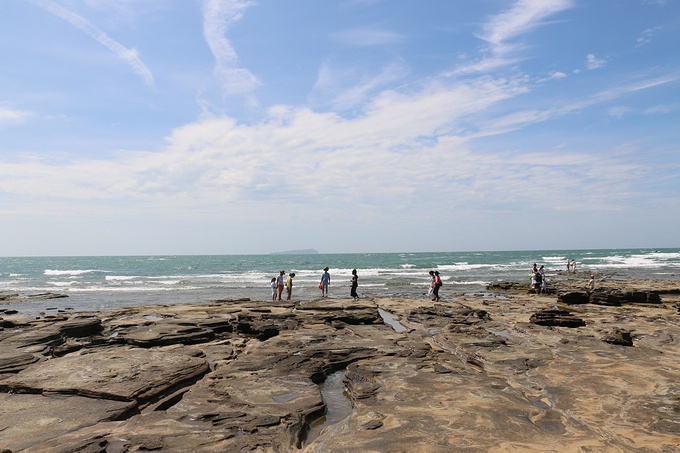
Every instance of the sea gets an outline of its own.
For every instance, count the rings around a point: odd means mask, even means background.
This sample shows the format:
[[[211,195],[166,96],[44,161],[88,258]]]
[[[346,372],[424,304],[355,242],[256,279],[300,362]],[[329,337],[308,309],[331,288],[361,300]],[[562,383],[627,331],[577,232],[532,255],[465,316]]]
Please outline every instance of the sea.
[[[302,301],[318,299],[320,295],[319,284],[323,268],[328,265],[331,275],[330,298],[349,297],[351,269],[358,271],[360,297],[425,297],[430,283],[428,271],[439,270],[443,283],[441,294],[444,299],[485,292],[490,283],[505,281],[529,282],[530,269],[534,263],[545,266],[547,279],[565,277],[567,260],[576,260],[576,273],[570,277],[587,279],[591,272],[600,277],[626,279],[680,279],[680,248],[668,249],[549,250],[539,251],[495,251],[416,253],[305,254],[135,256],[0,257],[0,294],[17,294],[25,298],[10,302],[0,300],[0,309],[13,309],[24,315],[37,316],[65,310],[71,312],[96,311],[142,305],[196,303],[226,299],[271,300],[270,281],[282,271],[295,273],[293,299]],[[44,299],[34,296],[48,293],[69,296],[64,298]]]

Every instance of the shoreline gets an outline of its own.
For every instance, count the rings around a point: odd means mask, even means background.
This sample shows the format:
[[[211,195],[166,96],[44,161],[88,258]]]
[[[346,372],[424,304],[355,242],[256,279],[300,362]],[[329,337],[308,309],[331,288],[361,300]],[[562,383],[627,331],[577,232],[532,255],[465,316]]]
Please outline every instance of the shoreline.
[[[680,280],[601,280],[595,291],[604,294],[645,294],[645,301],[615,306],[601,303],[564,303],[565,295],[584,292],[579,280],[565,279],[548,295],[528,294],[528,286],[515,285],[435,303],[425,298],[374,297],[355,301],[337,298],[287,302],[219,300],[194,304],[139,306],[87,313],[60,313],[53,318],[30,320],[4,315],[0,332],[0,447],[14,451],[71,451],[84,447],[115,451],[157,450],[230,451],[257,448],[261,451],[378,451],[407,449],[486,451],[546,450],[669,451],[680,447],[680,411],[667,410],[677,406],[676,382],[680,377]],[[321,421],[325,408],[332,405],[329,391],[342,392],[344,387],[351,403],[349,413],[327,425]],[[329,377],[343,386],[320,387]],[[311,425],[315,425],[314,440],[304,440]],[[651,293],[660,297],[657,303],[647,303]]]

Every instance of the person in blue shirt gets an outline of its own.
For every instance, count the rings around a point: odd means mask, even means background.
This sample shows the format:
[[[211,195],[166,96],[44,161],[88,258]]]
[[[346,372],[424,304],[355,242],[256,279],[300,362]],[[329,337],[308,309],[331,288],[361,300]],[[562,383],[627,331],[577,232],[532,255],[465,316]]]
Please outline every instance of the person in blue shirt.
[[[320,284],[320,288],[322,292],[322,297],[328,297],[328,289],[330,282],[330,278],[329,269],[330,268],[326,267],[323,269],[324,273],[322,274]]]

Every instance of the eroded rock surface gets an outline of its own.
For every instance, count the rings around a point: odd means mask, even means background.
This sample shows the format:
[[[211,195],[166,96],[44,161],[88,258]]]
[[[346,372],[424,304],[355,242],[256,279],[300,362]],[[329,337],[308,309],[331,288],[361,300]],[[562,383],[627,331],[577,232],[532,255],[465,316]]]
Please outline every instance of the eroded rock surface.
[[[676,305],[680,282],[666,283],[658,302],[648,299],[653,282],[626,283],[601,293],[644,294],[635,300],[606,304],[586,303],[565,303],[559,294],[584,292],[565,283],[560,291],[550,295],[534,295],[510,286],[480,296],[462,295],[448,301],[385,298],[355,301],[334,298],[300,303],[290,302],[216,301],[204,304],[145,307],[6,324],[0,335],[0,450],[35,452],[127,452],[142,451],[197,452],[254,451],[258,452],[455,451],[558,451],[671,452],[680,449],[680,317]],[[320,423],[328,405],[318,385],[337,372],[344,372],[344,390],[351,403],[336,423],[322,426],[312,439],[306,439],[311,426]]]

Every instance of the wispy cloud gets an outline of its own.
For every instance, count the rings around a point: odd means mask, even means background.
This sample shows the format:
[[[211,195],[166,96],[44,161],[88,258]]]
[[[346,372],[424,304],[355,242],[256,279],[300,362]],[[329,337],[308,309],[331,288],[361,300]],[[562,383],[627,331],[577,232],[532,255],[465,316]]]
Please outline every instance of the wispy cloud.
[[[363,28],[359,29],[346,30],[332,34],[331,37],[338,41],[348,45],[363,47],[399,43],[406,40],[406,36],[387,30],[372,28]]]
[[[489,44],[488,55],[481,60],[461,68],[458,72],[487,71],[511,64],[524,59],[516,54],[523,47],[512,40],[544,24],[547,18],[573,6],[573,0],[517,0],[510,9],[503,13],[491,17],[483,27],[483,33],[478,36]]]
[[[203,0],[203,30],[206,41],[216,61],[214,74],[221,87],[223,95],[242,94],[249,92],[261,84],[258,78],[247,69],[239,67],[239,59],[237,54],[230,42],[226,37],[226,32],[229,26],[242,18],[247,8],[256,5],[255,1],[243,0]]]
[[[649,28],[643,31],[637,39],[637,43],[636,47],[640,47],[646,44],[651,43],[654,37],[658,35],[658,34],[662,27],[657,26],[655,27]]]
[[[110,37],[86,19],[79,15],[50,0],[26,0],[29,2],[46,10],[69,23],[82,31],[110,50],[117,56],[130,66],[132,70],[142,78],[147,86],[154,88],[154,79],[152,74],[146,65],[142,62],[136,49],[132,48],[127,48]]]
[[[593,54],[588,54],[587,57],[586,67],[588,70],[592,70],[601,68],[605,66],[607,62],[607,60],[602,58],[598,58]]]
[[[488,206],[523,206],[532,188],[541,187],[546,209],[572,209],[574,196],[581,200],[577,209],[620,209],[632,188],[658,169],[650,167],[641,173],[638,165],[614,154],[571,151],[565,154],[535,156],[526,152],[489,151],[482,153],[472,151],[474,138],[498,133],[564,115],[619,96],[670,81],[666,79],[650,80],[598,94],[587,100],[544,111],[523,111],[499,117],[491,123],[484,119],[502,105],[527,91],[523,81],[482,77],[448,86],[433,82],[417,92],[406,94],[388,91],[374,97],[361,115],[349,120],[333,113],[318,113],[305,108],[270,108],[270,118],[248,127],[231,118],[209,118],[175,129],[162,152],[125,152],[110,160],[84,159],[55,163],[46,158],[0,163],[0,191],[42,199],[93,200],[126,200],[143,210],[151,207],[178,212],[208,212],[229,202],[229,220],[254,219],[253,202],[265,213],[283,204],[293,210],[301,201],[317,200],[319,217],[335,218],[345,206],[368,206],[378,212],[416,206],[422,210],[437,210],[439,201],[445,199],[450,210]]]
[[[20,110],[12,109],[0,106],[0,126],[5,125],[19,124],[23,122],[30,117],[33,116],[33,112],[28,111],[24,110]]]
[[[633,109],[629,107],[625,106],[612,106],[614,107],[610,107],[607,111],[608,115],[613,116],[611,117],[621,118],[625,115],[629,113],[633,112]]]
[[[674,112],[680,110],[680,104],[663,104],[661,105],[657,105],[646,109],[641,113],[646,114],[665,114]]]
[[[402,61],[395,61],[382,68],[378,74],[366,75],[359,75],[355,69],[343,69],[333,68],[330,63],[324,63],[321,68],[312,93],[312,98],[321,98],[326,99],[330,97],[331,101],[324,101],[331,104],[335,109],[340,111],[362,105],[380,89],[384,89],[387,85],[400,79],[407,75],[410,71],[409,67]]]

